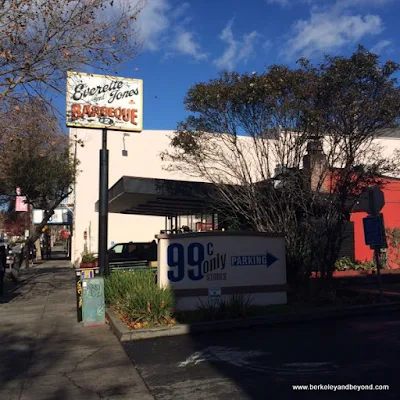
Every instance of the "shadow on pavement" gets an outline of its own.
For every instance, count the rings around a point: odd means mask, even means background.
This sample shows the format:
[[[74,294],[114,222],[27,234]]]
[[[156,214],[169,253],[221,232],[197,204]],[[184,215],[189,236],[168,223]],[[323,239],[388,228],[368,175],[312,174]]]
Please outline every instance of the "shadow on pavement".
[[[147,389],[133,367],[131,362],[122,349],[119,342],[106,325],[94,327],[86,327],[76,322],[76,306],[74,272],[72,268],[47,262],[40,266],[23,272],[25,280],[12,294],[13,298],[0,305],[0,400],[13,400],[32,399],[36,400],[115,399],[150,399]]]
[[[53,251],[50,256],[50,260],[62,260],[67,261],[65,260],[70,260],[71,258],[67,256],[67,253],[63,251]]]
[[[23,328],[21,332],[13,332],[11,324],[2,327],[7,331],[0,335],[0,398],[6,400],[19,400],[22,390],[29,399],[42,400],[61,400],[111,398],[109,396],[129,394],[130,386],[127,382],[120,382],[118,376],[114,376],[110,370],[118,361],[113,360],[109,353],[109,349],[102,347],[92,338],[66,341],[65,337],[60,337],[59,332],[50,330],[43,335],[39,332],[35,335],[26,333]],[[101,371],[102,367],[106,375],[101,383]],[[117,371],[121,374],[121,370]]]
[[[11,277],[5,286],[4,295],[0,297],[0,304],[9,303],[19,297],[25,300],[28,300],[38,295],[43,295],[43,288],[49,288],[53,291],[59,289],[64,288],[66,284],[70,283],[70,278],[56,277],[58,278],[53,280],[47,278],[43,280],[38,277],[35,270],[40,266],[36,265],[27,269],[23,269],[23,277],[20,282],[10,281]],[[71,268],[67,267],[51,267],[43,266],[44,262],[40,268],[47,274],[57,274],[61,275],[64,271],[69,270],[70,273]]]
[[[397,371],[397,356],[400,352],[400,328],[399,313],[394,312],[384,315],[339,320],[292,323],[271,327],[260,327],[223,332],[213,332],[123,343],[126,352],[133,361],[157,399],[228,399],[232,400],[295,399],[324,399],[337,398],[350,400],[358,396],[354,390],[336,392],[332,391],[301,391],[293,389],[292,385],[347,385],[390,385],[390,391],[362,391],[362,399],[398,399],[400,391]]]

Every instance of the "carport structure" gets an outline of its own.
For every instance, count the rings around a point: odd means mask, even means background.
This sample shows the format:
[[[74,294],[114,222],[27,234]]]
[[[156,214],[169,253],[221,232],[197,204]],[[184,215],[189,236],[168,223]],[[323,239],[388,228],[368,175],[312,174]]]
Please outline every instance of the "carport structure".
[[[197,215],[204,216],[211,215],[211,226],[214,227],[216,214],[212,206],[212,202],[213,194],[216,189],[214,185],[209,183],[193,181],[186,181],[137,177],[123,176],[108,190],[108,209],[109,213],[133,214],[139,215],[158,216],[165,217],[165,232],[178,232],[178,216],[192,216]],[[96,202],[96,212],[99,208],[99,202]]]

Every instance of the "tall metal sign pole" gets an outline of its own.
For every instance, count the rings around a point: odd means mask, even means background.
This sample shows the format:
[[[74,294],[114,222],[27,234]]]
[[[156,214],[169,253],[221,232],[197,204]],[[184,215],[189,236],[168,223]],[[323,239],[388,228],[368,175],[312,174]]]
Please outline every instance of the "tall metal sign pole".
[[[107,130],[124,132],[123,141],[124,147],[122,156],[128,156],[125,147],[125,132],[141,132],[143,127],[143,80],[104,75],[91,74],[79,72],[68,71],[67,82],[66,121],[68,127],[102,130],[102,146],[100,150],[99,187],[99,213],[98,220],[99,224],[98,237],[98,260],[100,272],[107,275],[109,271],[108,260],[108,196],[109,154],[107,147]],[[79,143],[80,139],[75,131],[75,143]],[[78,156],[75,149],[75,158]],[[91,240],[89,236],[89,244]]]
[[[107,128],[102,128],[102,147],[100,150],[99,187],[99,221],[98,244],[98,258],[100,273],[108,275],[109,271],[107,250],[108,236],[108,186],[109,164],[109,153],[107,147]]]

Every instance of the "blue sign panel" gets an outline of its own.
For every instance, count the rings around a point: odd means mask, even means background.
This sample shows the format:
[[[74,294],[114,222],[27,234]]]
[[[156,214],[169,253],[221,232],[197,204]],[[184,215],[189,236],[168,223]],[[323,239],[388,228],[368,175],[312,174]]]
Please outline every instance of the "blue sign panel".
[[[365,239],[365,243],[371,247],[375,248],[376,247],[384,247],[386,242],[383,221],[381,214],[377,216],[369,216],[363,219],[364,233]]]

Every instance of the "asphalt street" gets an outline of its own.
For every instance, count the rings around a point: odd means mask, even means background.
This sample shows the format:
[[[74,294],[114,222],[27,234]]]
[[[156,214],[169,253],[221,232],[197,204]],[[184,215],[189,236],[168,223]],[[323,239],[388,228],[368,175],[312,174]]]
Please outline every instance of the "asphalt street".
[[[271,327],[172,337],[124,343],[124,347],[156,399],[163,400],[227,399],[231,400],[244,399],[400,399],[400,375],[399,371],[400,341],[400,313],[391,312],[385,315],[283,325]],[[313,390],[302,391],[294,390],[292,385],[305,385],[310,384],[351,385],[389,385],[389,391],[321,391]]]

